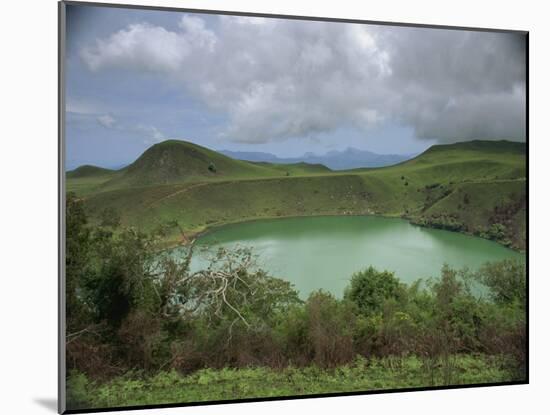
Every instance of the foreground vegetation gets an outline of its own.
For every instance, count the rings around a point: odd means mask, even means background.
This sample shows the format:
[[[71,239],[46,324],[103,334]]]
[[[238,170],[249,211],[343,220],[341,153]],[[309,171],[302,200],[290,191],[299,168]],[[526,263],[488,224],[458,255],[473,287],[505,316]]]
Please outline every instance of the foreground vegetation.
[[[414,356],[399,358],[376,358],[368,359],[358,356],[352,363],[329,369],[325,369],[315,366],[274,369],[266,367],[203,369],[187,375],[174,371],[163,371],[153,375],[145,375],[134,372],[112,379],[105,383],[91,381],[83,374],[73,375],[69,381],[70,399],[73,405],[85,407],[107,407],[145,405],[153,403],[177,403],[290,396],[315,394],[359,392],[388,389],[403,389],[424,386],[448,386],[444,367],[438,365],[435,369],[427,368],[423,360]],[[450,384],[456,385],[479,384],[511,381],[511,374],[505,368],[507,363],[502,358],[479,355],[452,355],[453,375]]]
[[[163,239],[169,244],[191,241],[196,234],[214,226],[251,219],[317,215],[359,215],[372,214],[404,217],[416,224],[477,235],[520,250],[526,247],[526,163],[525,144],[505,141],[475,141],[432,147],[416,158],[391,167],[333,172],[323,166],[303,163],[288,165],[239,161],[191,143],[171,140],[153,146],[128,167],[114,171],[85,166],[67,173],[67,188],[87,200],[86,208],[92,222],[98,223],[106,208],[121,211],[121,224],[151,231],[166,222],[178,223]]]
[[[510,261],[488,264],[475,272],[442,268],[440,278],[405,286],[392,272],[367,268],[353,275],[342,299],[323,291],[314,292],[303,302],[290,283],[270,276],[256,265],[252,253],[246,249],[220,250],[211,256],[209,267],[193,273],[188,267],[194,247],[190,246],[188,257],[180,260],[159,253],[158,248],[169,226],[148,234],[122,226],[114,210],[96,222],[88,223],[84,200],[69,193],[67,200],[67,233],[66,252],[68,405],[70,409],[83,408],[301,394],[524,380],[526,367],[526,279],[524,263]],[[484,284],[487,295],[480,297],[473,294],[472,284]]]

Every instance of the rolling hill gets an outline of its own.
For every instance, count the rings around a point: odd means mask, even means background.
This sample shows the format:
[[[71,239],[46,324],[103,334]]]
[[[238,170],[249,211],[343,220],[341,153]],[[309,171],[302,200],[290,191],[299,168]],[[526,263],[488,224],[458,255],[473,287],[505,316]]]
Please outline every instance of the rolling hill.
[[[97,217],[107,207],[116,208],[121,214],[123,223],[150,230],[164,223],[176,221],[187,236],[221,224],[253,219],[292,216],[323,215],[357,215],[372,214],[403,217],[420,225],[452,230],[482,236],[522,250],[526,242],[526,167],[525,144],[506,141],[477,141],[434,146],[415,158],[394,166],[333,172],[324,166],[304,163],[286,165],[235,160],[200,146],[174,140],[154,145],[129,166],[121,170],[84,178],[67,173],[67,188],[85,197],[87,208],[92,218]],[[178,230],[167,237],[174,244],[182,238]],[[86,187],[81,184],[81,180],[90,180],[95,184]],[[215,172],[208,168],[215,164]]]
[[[260,177],[273,174],[268,167],[260,166],[230,158],[201,146],[189,142],[170,140],[152,146],[147,150],[134,162],[122,170],[124,174],[107,184],[115,187],[134,186],[142,186],[193,181],[217,178],[240,177]]]
[[[85,178],[106,176],[114,173],[114,170],[99,167],[91,165],[83,165],[73,170],[68,172],[67,173],[67,178],[75,179],[80,178]]]

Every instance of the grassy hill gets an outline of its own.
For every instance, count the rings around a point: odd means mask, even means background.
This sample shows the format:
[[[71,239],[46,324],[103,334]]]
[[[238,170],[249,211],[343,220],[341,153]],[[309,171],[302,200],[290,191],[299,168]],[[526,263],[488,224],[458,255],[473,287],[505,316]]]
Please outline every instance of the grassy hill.
[[[394,166],[334,172],[324,166],[301,163],[289,165],[239,161],[194,144],[171,140],[153,146],[132,164],[123,170],[93,177],[94,187],[75,186],[81,178],[67,177],[67,187],[86,197],[88,211],[95,218],[108,206],[121,212],[123,224],[151,229],[163,223],[177,221],[185,234],[194,234],[216,225],[252,219],[290,216],[372,214],[404,217],[417,224],[479,235],[519,249],[525,248],[526,196],[526,167],[525,144],[505,141],[478,141],[434,146],[415,158]],[[178,230],[168,237],[175,243],[182,238]],[[212,163],[216,170],[209,169]]]
[[[168,140],[148,148],[134,163],[117,172],[111,171],[112,175],[102,182],[99,191],[156,185],[191,182],[271,177],[283,175],[308,174],[308,173],[331,172],[325,166],[300,163],[285,165],[279,165],[267,163],[258,163],[236,160],[224,155],[201,146],[188,142],[176,140]],[[92,166],[86,166],[87,169],[92,169],[104,170]]]
[[[114,170],[103,168],[91,165],[82,165],[75,169],[67,172],[67,178],[75,179],[80,178],[84,178],[97,177],[104,176],[112,174]]]
[[[233,159],[211,150],[188,142],[173,140],[169,140],[152,146],[147,150],[134,162],[125,168],[120,176],[106,183],[106,187],[132,187],[195,181],[209,179],[235,177],[260,177],[274,174],[269,168]]]
[[[83,165],[73,170],[66,172],[67,191],[71,191],[81,195],[92,193],[97,190],[104,183],[110,180],[117,175],[117,171],[90,165]]]

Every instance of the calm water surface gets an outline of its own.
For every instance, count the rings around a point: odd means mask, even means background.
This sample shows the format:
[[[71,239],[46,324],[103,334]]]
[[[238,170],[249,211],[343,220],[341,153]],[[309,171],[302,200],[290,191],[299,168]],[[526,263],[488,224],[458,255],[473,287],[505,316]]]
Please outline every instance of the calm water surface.
[[[468,267],[474,269],[486,262],[512,258],[524,259],[524,255],[490,241],[457,233],[414,226],[404,220],[395,218],[348,216],[308,217],[257,221],[225,226],[205,235],[198,240],[199,245],[210,245],[215,249],[220,246],[229,247],[242,246],[251,248],[258,256],[258,264],[275,276],[292,281],[304,299],[312,291],[322,288],[340,297],[353,273],[371,265],[378,269],[393,271],[403,282],[412,282],[418,279],[438,276],[444,263],[456,268]],[[204,259],[197,257],[192,260],[192,268],[196,270],[206,265]]]

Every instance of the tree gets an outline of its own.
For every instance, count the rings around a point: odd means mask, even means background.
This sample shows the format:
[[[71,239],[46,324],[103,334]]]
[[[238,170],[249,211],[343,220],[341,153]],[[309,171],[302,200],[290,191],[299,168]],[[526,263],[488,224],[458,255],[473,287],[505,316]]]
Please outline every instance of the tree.
[[[392,272],[384,271],[380,272],[371,266],[363,271],[353,274],[350,284],[344,294],[344,298],[348,299],[355,303],[363,313],[368,314],[377,313],[381,312],[384,302],[389,299],[398,299],[404,292],[402,285]]]
[[[83,205],[83,201],[77,198],[74,193],[68,193],[66,197],[66,245],[65,243],[66,255],[65,269],[66,275],[66,307],[67,329],[68,332],[76,331],[81,329],[89,323],[89,311],[84,303],[78,295],[81,289],[83,280],[85,279],[89,266],[89,253],[91,241],[90,231],[86,226],[87,220]]]
[[[150,270],[153,262],[152,241],[149,236],[132,229],[126,229],[115,235],[111,232],[100,228],[93,233],[93,249],[90,260],[91,269],[85,283],[85,293],[90,303],[94,305],[94,311],[97,322],[104,321],[114,327],[118,327],[124,318],[133,310],[140,309],[153,310],[156,299],[154,292],[155,277]]]
[[[526,267],[523,261],[506,259],[502,261],[493,263],[487,263],[478,271],[477,276],[478,281],[489,288],[491,297],[496,304],[511,305],[515,304],[524,309],[526,308],[526,297],[527,293],[526,282]]]
[[[220,319],[229,318],[234,326],[238,322],[249,328],[256,324],[261,324],[267,320],[276,312],[286,308],[292,304],[299,302],[297,293],[289,282],[271,277],[264,271],[258,268],[251,250],[247,248],[238,248],[231,250],[222,247],[212,254],[208,254],[208,267],[199,271],[191,272],[188,266],[195,247],[191,246],[184,262],[178,263],[167,257],[161,266],[163,278],[157,291],[160,292],[162,312],[165,316],[188,316],[194,313],[200,313]]]
[[[216,173],[217,170],[215,164],[212,162],[210,162],[208,168],[209,171],[215,173]]]

